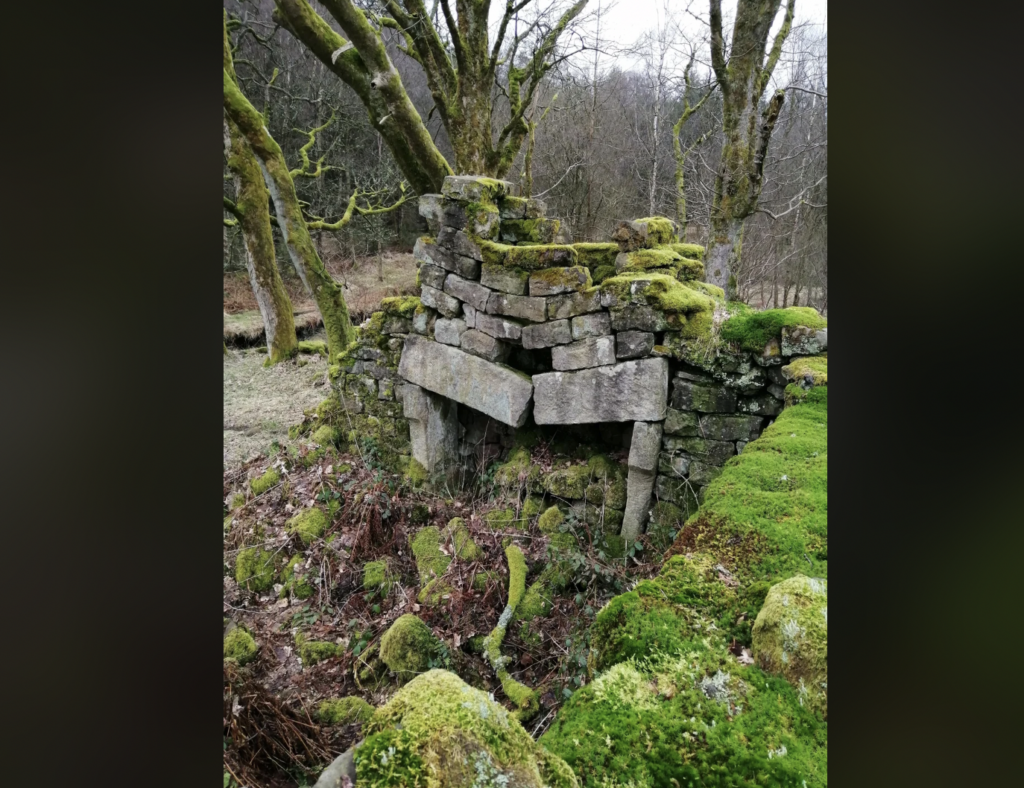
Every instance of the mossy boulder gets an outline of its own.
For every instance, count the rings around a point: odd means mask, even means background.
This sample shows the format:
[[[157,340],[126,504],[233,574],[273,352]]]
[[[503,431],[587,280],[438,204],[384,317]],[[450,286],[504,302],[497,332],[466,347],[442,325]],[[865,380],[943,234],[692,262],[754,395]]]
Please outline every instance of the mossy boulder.
[[[525,526],[525,521],[521,521],[516,517],[516,513],[514,509],[506,507],[501,509],[495,509],[489,512],[484,515],[484,520],[492,530],[502,530],[516,526]]]
[[[781,368],[781,372],[786,379],[795,383],[805,390],[817,386],[827,385],[827,354],[798,358]]]
[[[473,786],[515,786],[523,788],[577,788],[578,782],[564,761],[539,746],[513,716],[484,692],[468,685],[452,672],[432,670],[413,679],[376,712],[364,728],[365,740],[355,752],[356,784],[363,788],[395,788],[399,786],[434,785],[450,788],[469,788]]]
[[[596,271],[603,267],[610,267],[614,269],[615,258],[619,252],[619,246],[614,243],[582,243],[572,244],[577,253],[579,264],[588,267],[594,274],[596,284]]]
[[[569,467],[556,470],[544,476],[542,480],[544,490],[555,497],[570,500],[583,499],[591,476],[591,469],[585,465],[575,465]]]
[[[827,717],[827,580],[796,575],[771,587],[752,629],[754,659],[761,668],[770,673],[783,676],[796,688],[803,703]]]
[[[721,324],[721,337],[724,341],[733,343],[742,350],[760,354],[771,340],[780,340],[783,327],[801,326],[812,329],[827,328],[827,321],[812,307],[788,307],[790,308],[743,312],[734,315]]]
[[[295,643],[303,666],[308,667],[340,654],[342,650],[338,644],[332,642],[308,640],[304,634],[300,632],[295,635]]]
[[[326,514],[320,509],[314,506],[301,512],[287,521],[285,526],[288,533],[298,536],[304,545],[308,546],[316,539],[322,536],[329,524]]]
[[[704,261],[705,247],[698,244],[684,243],[674,243],[667,246],[685,258],[690,258],[699,261]]]
[[[538,528],[544,533],[548,535],[554,535],[559,533],[559,527],[564,521],[565,517],[561,510],[556,506],[551,506],[538,518]]]
[[[445,650],[444,644],[423,621],[413,614],[404,614],[395,621],[381,639],[380,656],[382,660],[401,682],[407,681],[417,675],[426,671],[439,660]]]
[[[270,468],[261,476],[250,481],[250,487],[254,495],[259,496],[275,486],[280,482],[280,476],[275,468]]]
[[[371,718],[374,712],[374,707],[363,699],[356,696],[349,696],[344,698],[329,699],[321,702],[318,707],[316,716],[319,721],[328,725],[344,725],[356,723],[365,723]]]
[[[573,694],[539,743],[549,751],[565,759],[582,785],[597,788],[609,785],[608,776],[615,775],[615,786],[789,786],[821,788],[827,785],[827,730],[809,709],[800,706],[795,690],[782,680],[723,657],[723,652],[705,647],[700,637],[692,638],[681,656],[631,660],[619,663]]]
[[[435,526],[428,526],[418,531],[411,540],[411,546],[422,586],[426,585],[429,581],[444,574],[452,560],[450,556],[443,553],[440,549],[443,539],[440,529]]]
[[[236,558],[235,569],[235,578],[238,584],[252,591],[260,592],[268,590],[274,583],[277,573],[277,555],[273,552],[256,547],[241,550]]]
[[[230,659],[242,666],[254,659],[257,653],[257,645],[251,634],[241,627],[234,627],[224,639],[224,659]]]

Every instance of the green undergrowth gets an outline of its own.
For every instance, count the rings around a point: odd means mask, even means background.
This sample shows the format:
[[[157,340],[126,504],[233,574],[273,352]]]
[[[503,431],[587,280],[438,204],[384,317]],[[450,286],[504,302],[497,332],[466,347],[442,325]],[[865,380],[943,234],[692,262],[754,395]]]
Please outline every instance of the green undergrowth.
[[[791,620],[783,613],[764,616],[758,630],[761,665],[738,660],[739,648],[751,645],[751,627],[774,585],[802,575],[813,576],[807,583],[824,588],[827,565],[827,387],[813,388],[803,404],[786,409],[764,433],[730,461],[706,490],[704,503],[679,533],[659,574],[607,602],[590,630],[592,683],[572,695],[540,742],[571,765],[582,785],[604,787],[610,774],[620,786],[822,786],[827,784],[827,723],[824,718],[825,644],[823,602],[806,605],[808,618]],[[775,592],[775,608],[786,606],[786,586]],[[807,655],[799,673],[793,671],[796,655]]]
[[[775,309],[758,312],[752,311],[735,315],[722,323],[721,334],[724,341],[736,343],[741,349],[760,354],[771,339],[780,339],[782,327],[805,326],[812,329],[819,329],[827,327],[827,321],[812,307],[791,307],[783,309]]]

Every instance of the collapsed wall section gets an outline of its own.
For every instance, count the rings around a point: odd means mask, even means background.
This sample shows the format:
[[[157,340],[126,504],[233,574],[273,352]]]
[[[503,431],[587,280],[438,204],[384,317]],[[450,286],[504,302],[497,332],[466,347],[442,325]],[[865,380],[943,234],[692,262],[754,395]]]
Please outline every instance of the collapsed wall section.
[[[430,475],[448,475],[473,454],[481,467],[506,451],[516,430],[528,426],[634,424],[630,456],[628,497],[621,535],[630,539],[642,530],[649,516],[684,520],[697,509],[708,482],[782,410],[787,381],[780,368],[789,356],[819,352],[828,345],[824,321],[791,320],[758,346],[721,342],[719,324],[741,305],[725,305],[723,291],[703,282],[703,247],[678,242],[673,221],[658,217],[618,223],[608,244],[571,244],[559,220],[546,218],[543,202],[513,196],[510,182],[465,176],[449,176],[440,195],[422,195],[419,208],[433,234],[415,242],[421,298],[390,325],[400,360],[385,377],[395,386],[409,422],[411,457]],[[368,382],[355,382],[356,393]]]

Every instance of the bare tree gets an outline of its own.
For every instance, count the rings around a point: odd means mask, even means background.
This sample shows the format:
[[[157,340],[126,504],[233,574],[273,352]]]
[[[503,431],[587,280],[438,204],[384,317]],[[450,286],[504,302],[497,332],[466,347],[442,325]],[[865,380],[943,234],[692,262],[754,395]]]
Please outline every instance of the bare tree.
[[[707,279],[711,283],[723,287],[729,300],[736,297],[736,280],[733,274],[741,255],[744,220],[754,212],[762,187],[764,165],[768,144],[783,104],[785,92],[778,90],[762,109],[761,102],[792,25],[795,0],[787,0],[785,18],[769,52],[765,52],[769,32],[782,0],[738,0],[728,60],[722,30],[721,0],[710,0],[711,60],[723,98],[723,128],[724,138],[715,193],[710,242],[706,260]]]
[[[234,216],[242,232],[246,251],[245,259],[251,285],[264,323],[268,355],[267,364],[274,364],[294,356],[298,347],[291,302],[285,290],[276,264],[273,239],[268,209],[269,197],[256,159],[235,123],[225,116],[224,127],[224,141],[228,167],[234,178],[235,200],[224,199],[225,209]],[[236,82],[225,23],[224,60],[225,78]]]
[[[541,80],[564,55],[555,53],[559,39],[588,2],[577,0],[552,22],[542,11],[527,20],[521,16],[535,0],[508,0],[492,44],[488,28],[491,0],[456,0],[454,13],[448,0],[439,0],[445,23],[442,29],[435,2],[433,15],[422,0],[381,0],[387,16],[364,13],[352,0],[322,0],[323,5],[349,39],[341,38],[305,0],[276,0],[276,18],[359,95],[371,118],[413,188],[420,192],[439,191],[445,175],[453,173],[412,102],[387,51],[384,30],[394,30],[403,40],[398,49],[422,66],[438,116],[454,150],[456,172],[505,177],[529,132],[526,114]],[[494,85],[499,87],[508,105],[508,118],[494,136]]]

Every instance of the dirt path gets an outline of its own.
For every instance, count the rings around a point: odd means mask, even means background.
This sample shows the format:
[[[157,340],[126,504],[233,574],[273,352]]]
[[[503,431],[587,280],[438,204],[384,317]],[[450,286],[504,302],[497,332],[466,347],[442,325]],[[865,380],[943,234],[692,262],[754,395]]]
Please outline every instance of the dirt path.
[[[253,350],[231,350],[224,358],[224,470],[236,467],[259,455],[268,453],[274,440],[283,446],[288,446],[288,427],[300,421],[304,410],[315,406],[328,395],[326,359],[313,355],[304,355],[292,362],[286,362],[267,369],[262,366],[266,354]],[[326,339],[321,333],[311,339]]]

